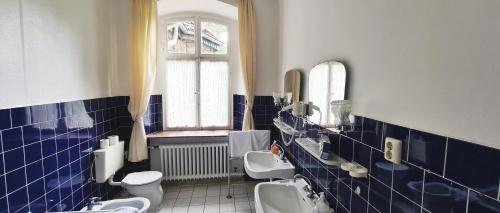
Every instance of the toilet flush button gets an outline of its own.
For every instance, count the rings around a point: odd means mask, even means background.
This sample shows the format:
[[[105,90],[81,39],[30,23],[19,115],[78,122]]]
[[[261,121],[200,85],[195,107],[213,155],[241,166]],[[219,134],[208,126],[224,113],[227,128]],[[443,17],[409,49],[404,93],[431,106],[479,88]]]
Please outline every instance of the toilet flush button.
[[[385,155],[384,154],[385,159],[392,162],[396,164],[400,164],[401,162],[401,155],[402,141],[394,138],[388,137],[386,137],[385,140],[385,147],[384,151]]]

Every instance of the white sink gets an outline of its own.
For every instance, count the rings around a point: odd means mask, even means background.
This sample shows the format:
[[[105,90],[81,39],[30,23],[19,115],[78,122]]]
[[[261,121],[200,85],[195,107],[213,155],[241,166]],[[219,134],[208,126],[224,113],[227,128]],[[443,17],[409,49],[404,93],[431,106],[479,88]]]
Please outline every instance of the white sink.
[[[97,204],[93,206],[92,210],[87,210],[87,207],[85,207],[80,211],[83,212],[90,212],[97,211],[101,212],[104,211],[108,212],[112,212],[117,209],[123,207],[131,207],[139,209],[139,213],[146,213],[150,205],[150,201],[148,199],[141,197],[133,197],[135,198],[121,199],[117,199],[98,202],[101,204]]]
[[[244,157],[244,165],[246,173],[251,177],[257,179],[280,178],[289,179],[294,177],[295,168],[285,157],[285,161],[281,160],[278,156],[273,154],[269,151],[252,151],[246,153]]]
[[[265,182],[257,184],[255,188],[255,204],[257,213],[304,213],[313,212],[313,208],[314,204],[313,200],[317,198],[316,194],[313,199],[307,198],[307,193],[303,190],[304,186],[309,185],[302,179],[298,179],[295,183],[291,180],[286,180],[271,182]]]

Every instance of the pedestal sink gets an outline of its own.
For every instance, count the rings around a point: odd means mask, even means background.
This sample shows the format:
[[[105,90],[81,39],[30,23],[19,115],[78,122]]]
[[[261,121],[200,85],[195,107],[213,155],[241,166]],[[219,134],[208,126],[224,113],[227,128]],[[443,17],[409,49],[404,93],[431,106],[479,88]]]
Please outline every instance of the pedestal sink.
[[[304,213],[313,212],[314,200],[318,197],[315,195],[313,199],[307,197],[307,193],[302,189],[308,184],[302,179],[297,179],[295,183],[293,180],[286,180],[271,182],[258,183],[255,188],[255,204],[257,213]]]
[[[244,157],[244,165],[246,173],[251,177],[256,179],[260,179],[279,178],[288,179],[293,178],[295,168],[287,159],[281,160],[278,156],[273,154],[269,151],[252,151],[246,153]]]

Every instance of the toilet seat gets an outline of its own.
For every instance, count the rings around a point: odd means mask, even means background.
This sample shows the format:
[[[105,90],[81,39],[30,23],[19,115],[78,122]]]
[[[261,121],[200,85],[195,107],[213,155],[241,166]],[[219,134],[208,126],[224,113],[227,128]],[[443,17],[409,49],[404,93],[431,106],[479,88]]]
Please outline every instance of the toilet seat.
[[[131,173],[125,176],[125,177],[121,182],[126,185],[137,186],[149,184],[159,180],[162,178],[162,173],[157,171],[144,171],[142,172],[137,172]]]

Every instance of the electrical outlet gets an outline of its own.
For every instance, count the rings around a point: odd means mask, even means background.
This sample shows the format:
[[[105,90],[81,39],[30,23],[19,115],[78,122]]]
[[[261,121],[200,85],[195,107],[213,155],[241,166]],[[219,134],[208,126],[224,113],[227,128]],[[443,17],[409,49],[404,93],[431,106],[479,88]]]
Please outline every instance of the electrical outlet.
[[[386,137],[385,140],[385,144],[384,155],[385,159],[392,162],[396,164],[400,164],[401,162],[401,155],[402,141],[394,138],[388,137]]]

